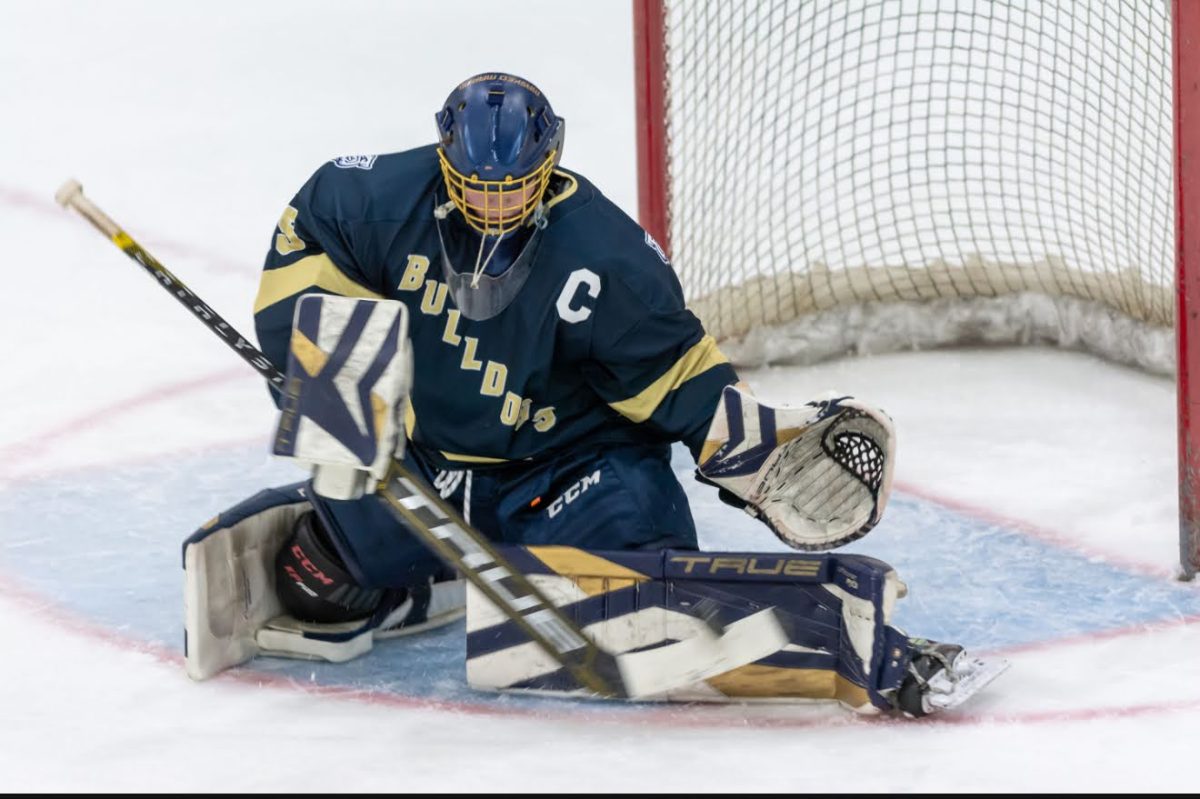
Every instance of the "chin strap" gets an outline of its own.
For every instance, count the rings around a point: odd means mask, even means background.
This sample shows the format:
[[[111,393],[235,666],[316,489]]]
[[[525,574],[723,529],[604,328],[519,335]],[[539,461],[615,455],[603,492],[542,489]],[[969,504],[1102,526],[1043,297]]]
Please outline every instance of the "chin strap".
[[[486,259],[482,258],[483,252],[485,248],[487,236],[481,235],[475,266],[472,275],[470,286],[473,289],[478,287],[480,277],[495,254],[501,242],[506,234],[502,234],[496,237],[495,243],[492,247]]]
[[[546,214],[547,206],[544,202],[538,204],[532,213],[531,222],[536,229],[543,230],[548,226],[548,220]]]

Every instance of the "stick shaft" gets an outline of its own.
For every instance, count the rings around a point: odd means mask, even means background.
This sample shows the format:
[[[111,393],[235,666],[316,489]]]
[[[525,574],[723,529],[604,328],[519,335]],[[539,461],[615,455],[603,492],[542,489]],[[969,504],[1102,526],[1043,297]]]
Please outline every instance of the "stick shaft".
[[[64,207],[72,208],[156,279],[163,287],[262,376],[277,391],[283,390],[284,376],[267,357],[197,296],[193,291],[130,236],[113,220],[86,197],[78,183],[71,181],[64,185],[55,196]]]

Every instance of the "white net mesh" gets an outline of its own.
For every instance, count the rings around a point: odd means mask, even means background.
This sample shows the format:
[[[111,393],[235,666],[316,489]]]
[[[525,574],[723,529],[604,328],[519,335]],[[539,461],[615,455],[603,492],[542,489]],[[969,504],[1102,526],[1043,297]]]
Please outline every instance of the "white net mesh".
[[[1173,370],[1173,276],[1172,107],[1170,17],[1164,0],[1021,2],[949,0],[827,0],[756,2],[676,0],[667,3],[667,115],[670,240],[674,262],[692,307],[735,361],[812,360],[849,350],[881,350],[969,341],[1060,341],[1159,371]]]

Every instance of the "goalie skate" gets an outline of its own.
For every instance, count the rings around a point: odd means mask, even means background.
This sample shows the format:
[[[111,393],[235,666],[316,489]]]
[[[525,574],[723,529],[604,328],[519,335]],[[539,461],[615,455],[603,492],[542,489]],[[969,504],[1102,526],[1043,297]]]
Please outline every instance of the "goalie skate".
[[[969,655],[961,646],[934,642],[921,639],[911,639],[915,649],[909,668],[909,676],[897,692],[896,703],[899,710],[912,717],[919,717],[955,708],[961,705],[993,681],[1009,667],[1008,661],[1001,659],[985,659]]]
[[[320,624],[301,621],[286,615],[274,617],[255,633],[255,640],[260,654],[282,657],[343,662],[356,658],[371,650],[375,641],[414,634],[446,625],[465,615],[465,579],[443,579],[409,589],[395,607],[377,614],[368,619],[334,624]]]

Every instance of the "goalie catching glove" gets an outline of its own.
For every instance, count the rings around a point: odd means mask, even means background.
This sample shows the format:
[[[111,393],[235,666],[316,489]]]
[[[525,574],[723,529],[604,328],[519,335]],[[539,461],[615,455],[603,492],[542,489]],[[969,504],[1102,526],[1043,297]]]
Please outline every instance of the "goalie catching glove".
[[[881,410],[848,396],[819,399],[796,408],[767,406],[736,386],[725,387],[698,460],[697,479],[717,487],[722,500],[762,520],[787,545],[803,551],[817,551],[835,548],[864,536],[880,519],[890,491],[893,470],[894,433],[891,421]]]

